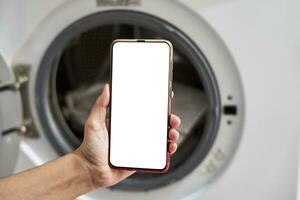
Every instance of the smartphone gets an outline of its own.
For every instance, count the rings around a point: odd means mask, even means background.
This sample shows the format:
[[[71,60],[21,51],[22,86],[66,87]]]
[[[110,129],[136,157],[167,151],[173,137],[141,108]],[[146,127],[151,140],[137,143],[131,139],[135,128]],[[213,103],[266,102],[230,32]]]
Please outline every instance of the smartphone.
[[[173,50],[172,45],[169,41],[165,40],[140,39],[136,40],[119,40],[114,41],[111,46],[111,76],[110,99],[109,154],[109,163],[111,167],[129,169],[145,172],[166,172],[169,167],[168,138],[169,121],[171,110],[172,80],[172,60]]]

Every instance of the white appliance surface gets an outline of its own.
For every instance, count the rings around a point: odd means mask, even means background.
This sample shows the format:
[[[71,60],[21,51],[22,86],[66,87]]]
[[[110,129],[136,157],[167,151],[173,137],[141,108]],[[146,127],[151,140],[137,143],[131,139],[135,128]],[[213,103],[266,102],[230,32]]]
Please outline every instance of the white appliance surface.
[[[203,3],[204,7],[199,9],[198,13],[204,17],[215,29],[223,39],[233,55],[238,66],[243,81],[246,99],[246,120],[244,128],[243,138],[234,160],[225,172],[203,196],[203,199],[248,199],[270,199],[274,200],[289,199],[295,199],[297,191],[297,170],[299,170],[299,139],[300,129],[298,121],[300,112],[300,95],[298,91],[300,87],[299,75],[300,71],[300,61],[299,57],[300,43],[300,27],[298,7],[299,9],[300,1],[283,1],[265,0],[263,1],[215,1]]]
[[[226,169],[206,187],[199,188],[197,192],[190,194],[186,194],[186,199],[214,200],[218,199],[247,200],[280,200],[284,199],[291,200],[296,199],[297,186],[300,191],[298,174],[300,157],[299,148],[299,139],[300,127],[298,122],[300,114],[300,95],[299,91],[300,85],[300,59],[299,55],[300,45],[300,15],[299,11],[300,1],[294,0],[283,1],[279,0],[254,0],[250,1],[244,0],[181,0],[182,6],[188,7],[207,22],[223,40],[236,63],[242,81],[245,98],[245,119],[241,141],[234,157]],[[33,30],[48,14],[62,7],[71,1],[63,0],[48,1],[28,0],[24,1],[2,0],[0,4],[0,52],[8,65],[15,62],[15,56],[25,41],[29,41]],[[57,156],[47,138],[43,137],[38,140],[33,140],[29,138],[22,138],[18,162],[15,171],[19,171],[42,163]],[[142,193],[111,191],[102,189],[79,199],[99,199],[101,194],[105,196],[115,195],[113,199],[138,196],[143,197]],[[172,193],[171,189],[159,189],[152,198]],[[32,151],[32,146],[43,149],[39,152]],[[180,191],[180,184],[190,184],[183,179],[177,186]],[[169,15],[177,15],[170,11]]]

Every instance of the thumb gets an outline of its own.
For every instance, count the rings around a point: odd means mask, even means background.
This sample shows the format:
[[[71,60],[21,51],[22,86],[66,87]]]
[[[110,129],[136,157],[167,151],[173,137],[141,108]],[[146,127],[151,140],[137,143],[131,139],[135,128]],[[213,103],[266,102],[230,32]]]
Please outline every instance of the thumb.
[[[109,103],[110,93],[109,88],[109,84],[105,84],[103,88],[102,93],[98,98],[96,102],[100,108],[105,108],[107,107]]]
[[[110,95],[109,86],[108,84],[105,84],[101,94],[96,101],[94,105],[88,118],[88,123],[94,124],[99,124],[99,121],[101,125],[105,124],[107,109],[110,99]]]

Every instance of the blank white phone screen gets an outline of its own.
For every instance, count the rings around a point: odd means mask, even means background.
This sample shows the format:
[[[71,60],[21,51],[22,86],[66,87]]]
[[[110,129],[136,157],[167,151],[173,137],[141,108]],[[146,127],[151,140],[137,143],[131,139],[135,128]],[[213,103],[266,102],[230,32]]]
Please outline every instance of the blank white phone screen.
[[[110,162],[113,166],[120,167],[151,169],[156,169],[158,170],[166,168],[167,152],[168,105],[169,86],[170,46],[165,42],[132,42],[120,41],[114,43],[112,51],[112,81],[110,142]]]

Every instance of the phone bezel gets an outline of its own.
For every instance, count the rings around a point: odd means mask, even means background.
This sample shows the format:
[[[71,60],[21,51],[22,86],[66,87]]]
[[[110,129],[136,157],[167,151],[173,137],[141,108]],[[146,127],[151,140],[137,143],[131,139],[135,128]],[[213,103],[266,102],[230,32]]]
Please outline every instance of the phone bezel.
[[[120,42],[135,43],[139,42],[152,43],[166,43],[169,47],[169,72],[168,81],[169,85],[168,90],[168,109],[167,120],[168,126],[167,124],[166,139],[167,144],[166,155],[166,164],[163,169],[142,168],[132,167],[116,166],[112,164],[110,160],[110,156],[111,144],[110,145],[111,138],[111,134],[110,130],[111,124],[111,115],[109,114],[109,120],[108,135],[109,139],[108,154],[108,162],[110,167],[118,169],[123,169],[136,171],[152,173],[163,173],[167,171],[168,171],[170,164],[170,155],[168,151],[169,146],[169,142],[168,133],[170,128],[169,123],[170,125],[171,105],[172,94],[173,64],[173,47],[171,42],[167,40],[163,39],[116,39],[111,43],[110,52],[110,95],[109,112],[110,113],[112,105],[112,82],[113,56],[113,50],[114,44]]]

